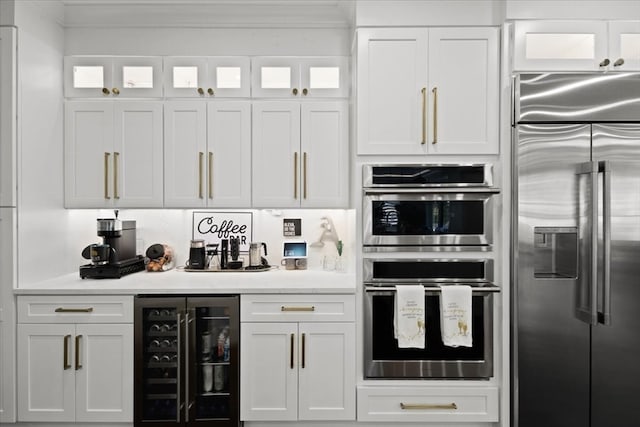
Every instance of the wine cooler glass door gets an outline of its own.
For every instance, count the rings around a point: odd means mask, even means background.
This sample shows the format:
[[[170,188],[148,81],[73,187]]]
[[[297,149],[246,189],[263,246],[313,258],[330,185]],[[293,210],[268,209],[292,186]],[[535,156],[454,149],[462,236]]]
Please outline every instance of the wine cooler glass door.
[[[183,418],[182,411],[184,407],[182,403],[181,388],[183,374],[182,367],[182,349],[184,338],[183,326],[184,320],[184,299],[168,298],[145,298],[137,300],[136,321],[136,361],[138,377],[136,381],[136,421],[147,423],[180,422]]]
[[[238,424],[238,384],[239,298],[235,296],[206,298],[195,297],[187,299],[189,350],[187,365],[187,373],[189,377],[188,396],[188,420],[193,423],[204,422],[222,426]]]

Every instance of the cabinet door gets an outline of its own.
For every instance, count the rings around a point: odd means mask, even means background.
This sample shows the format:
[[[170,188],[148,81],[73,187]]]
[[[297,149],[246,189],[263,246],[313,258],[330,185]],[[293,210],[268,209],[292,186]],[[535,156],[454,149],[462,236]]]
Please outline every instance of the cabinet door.
[[[250,90],[251,86],[250,79],[250,61],[249,57],[213,57],[208,60],[207,71],[213,93],[212,95],[218,97],[249,97],[251,93]]]
[[[74,325],[64,324],[19,324],[17,338],[18,351],[17,355],[19,360],[17,381],[18,387],[18,421],[23,422],[33,421],[60,422],[73,422],[75,418],[75,372],[73,368],[74,340],[75,329]]]
[[[100,56],[64,56],[64,95],[68,98],[80,97],[87,98],[91,97],[96,98],[111,97],[115,95],[112,93],[113,85],[113,63],[112,58]]]
[[[358,29],[357,76],[357,107],[358,115],[357,128],[358,154],[426,154],[426,107],[424,99],[427,81],[427,29]]]
[[[113,156],[113,197],[117,206],[125,208],[139,208],[162,207],[163,203],[163,171],[162,102],[143,101],[114,102],[115,109],[114,128],[115,135]]]
[[[499,147],[499,28],[439,28],[429,30],[429,50],[428,54],[429,74],[428,96],[430,100],[428,107],[430,128],[427,146],[430,154],[497,154]]]
[[[355,374],[356,365],[355,350],[355,323],[305,323],[299,325],[300,353],[299,374],[299,420],[355,420],[356,410],[356,397]]]
[[[212,96],[206,91],[210,88],[210,84],[207,74],[207,57],[166,57],[164,60],[164,92],[166,97],[207,97]]]
[[[16,112],[17,60],[16,28],[0,28],[0,207],[16,206]]]
[[[349,96],[349,84],[348,57],[309,57],[301,60],[300,71],[300,84],[302,97],[345,97]]]
[[[162,57],[115,57],[113,60],[113,81],[112,94],[118,97],[155,98],[162,97],[163,89],[162,81],[163,77],[162,61]]]
[[[207,120],[208,126],[207,138],[208,142],[207,163],[207,198],[209,207],[251,207],[251,107],[249,102],[238,102],[222,101],[209,103]],[[270,162],[271,158],[260,158],[261,163]]]
[[[609,58],[611,61],[610,69],[619,70],[640,70],[640,21],[616,21],[609,23]]]
[[[300,77],[300,64],[299,59],[292,57],[254,57],[251,63],[252,75],[251,92],[253,97],[266,97],[295,98],[301,96]]]
[[[74,339],[75,350],[74,365],[76,380],[76,422],[133,422],[133,324],[77,324]]]
[[[600,65],[607,56],[607,26],[606,21],[519,21],[515,23],[514,58],[514,71],[592,71],[605,68],[606,64]]]
[[[65,207],[70,208],[84,207],[89,208],[96,208],[113,206],[113,178],[111,169],[113,153],[113,110],[114,106],[113,102],[91,101],[66,101],[65,106]]]
[[[15,409],[16,395],[15,391],[16,371],[16,353],[15,349],[16,331],[14,300],[13,290],[16,284],[16,255],[17,251],[16,242],[16,208],[0,208],[0,281],[3,285],[0,291],[0,348],[0,423],[15,423]]]
[[[240,391],[240,421],[290,421],[297,420],[298,374],[298,359],[296,349],[298,345],[297,330],[297,323],[242,323],[240,365],[241,386]]]
[[[348,126],[348,112],[346,102],[314,102],[301,104],[301,112],[302,190],[301,206],[311,208],[347,207],[348,203],[349,173]]]
[[[165,103],[165,118],[164,123],[165,145],[164,149],[165,207],[205,207],[207,201],[205,197],[206,189],[205,173],[207,145],[207,115],[205,103],[196,101],[171,101]]]
[[[252,163],[253,167],[252,182],[252,202],[254,208],[281,207],[300,207],[301,186],[299,178],[302,159],[299,152],[300,144],[300,104],[296,102],[289,102],[266,101],[253,103],[253,120]]]

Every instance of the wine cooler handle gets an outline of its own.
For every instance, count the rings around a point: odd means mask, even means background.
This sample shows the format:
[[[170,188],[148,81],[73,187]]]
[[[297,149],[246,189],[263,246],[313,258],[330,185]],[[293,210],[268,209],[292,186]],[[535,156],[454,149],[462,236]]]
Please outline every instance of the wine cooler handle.
[[[190,323],[193,321],[190,310],[187,310],[185,316],[185,353],[187,356],[187,361],[185,364],[185,422],[188,423],[189,421],[189,412],[190,406],[189,387],[190,371],[189,373],[190,364],[188,359],[188,355],[190,351]]]
[[[176,383],[177,390],[176,413],[177,415],[176,422],[180,424],[181,400],[181,357],[182,359],[181,344],[182,338],[181,317],[180,313],[176,313],[177,325],[177,385]]]

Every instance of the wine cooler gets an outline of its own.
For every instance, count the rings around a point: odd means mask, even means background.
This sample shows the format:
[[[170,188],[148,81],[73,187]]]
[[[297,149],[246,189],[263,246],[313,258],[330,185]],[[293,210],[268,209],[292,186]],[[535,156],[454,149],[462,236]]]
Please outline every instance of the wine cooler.
[[[136,426],[158,427],[171,426],[239,426],[239,296],[190,297],[138,296],[135,300],[135,394],[134,417]]]

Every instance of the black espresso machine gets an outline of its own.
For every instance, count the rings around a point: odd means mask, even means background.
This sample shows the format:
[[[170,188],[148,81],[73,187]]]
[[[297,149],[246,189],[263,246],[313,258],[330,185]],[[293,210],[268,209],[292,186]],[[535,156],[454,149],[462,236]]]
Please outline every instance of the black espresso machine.
[[[103,219],[97,219],[97,235],[103,239],[102,244],[92,244],[84,248],[81,255],[86,259],[92,260],[90,264],[80,266],[80,278],[118,278],[131,273],[145,270],[144,257],[136,254],[136,221],[132,220],[121,221],[117,217],[119,212],[115,211],[115,218]]]

